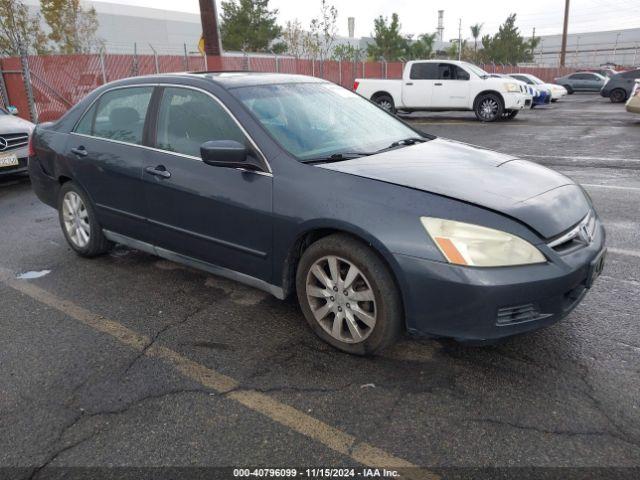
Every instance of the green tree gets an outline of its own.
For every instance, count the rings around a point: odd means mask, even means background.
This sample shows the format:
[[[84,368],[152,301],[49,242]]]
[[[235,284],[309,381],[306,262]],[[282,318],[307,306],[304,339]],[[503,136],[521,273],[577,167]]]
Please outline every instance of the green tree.
[[[340,44],[335,47],[333,51],[333,59],[340,61],[352,61],[356,62],[361,60],[364,56],[365,53],[364,50],[349,44]]]
[[[328,4],[326,0],[321,0],[320,10],[320,14],[319,18],[314,18],[310,23],[309,31],[307,35],[306,42],[307,48],[314,58],[317,57],[321,60],[327,59],[333,48],[337,34],[337,20],[338,12],[335,6]]]
[[[367,53],[371,59],[376,60],[381,57],[388,61],[396,61],[406,54],[408,47],[408,41],[400,34],[401,26],[397,13],[392,13],[391,22],[386,17],[380,16],[374,20],[374,33],[372,34],[374,43],[367,46]]]
[[[539,42],[539,38],[528,40],[524,39],[515,25],[516,19],[516,14],[511,14],[504,23],[499,27],[499,31],[494,36],[485,35],[482,39],[483,50],[481,56],[484,61],[505,64],[510,64],[514,65],[521,62],[529,62],[533,60],[533,51]]]
[[[87,53],[97,50],[102,47],[102,41],[97,38],[98,21],[96,12],[93,7],[86,9],[81,5],[80,0],[40,0],[40,8],[42,15],[50,30],[48,37],[56,51],[64,54]]]
[[[227,50],[258,52],[267,52],[272,50],[272,42],[281,35],[281,28],[276,24],[278,9],[269,10],[269,0],[229,0],[222,2],[222,9],[220,31],[223,48]],[[277,46],[276,50],[281,50],[282,46]]]
[[[40,27],[40,15],[30,15],[27,7],[19,0],[0,0],[0,55],[7,56],[17,56],[21,54],[21,47],[28,53],[34,53],[41,54],[47,52],[47,39],[45,34]]]
[[[474,40],[474,56],[477,56],[478,39],[480,36],[481,31],[483,27],[483,24],[475,24],[470,27],[470,28],[472,36]]]
[[[433,54],[433,48],[437,33],[431,34],[423,34],[419,36],[414,42],[408,45],[407,53],[408,58],[413,60],[422,59],[429,59]]]

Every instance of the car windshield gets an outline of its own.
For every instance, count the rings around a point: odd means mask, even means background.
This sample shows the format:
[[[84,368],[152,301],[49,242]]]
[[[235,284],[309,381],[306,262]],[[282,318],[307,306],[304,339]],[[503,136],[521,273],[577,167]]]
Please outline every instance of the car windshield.
[[[264,85],[241,87],[230,90],[233,95],[241,101],[280,144],[289,152],[302,161],[309,161],[339,154],[353,154],[374,152],[388,147],[394,142],[409,138],[421,137],[418,133],[368,101],[351,91],[330,83],[318,83],[314,82]]]
[[[489,77],[489,73],[485,71],[481,68],[475,65],[470,63],[464,62],[464,66],[468,69],[470,70],[477,75],[481,77]]]
[[[542,81],[542,80],[535,76],[530,74],[528,74],[528,76],[534,83],[539,85],[543,85],[545,82]]]

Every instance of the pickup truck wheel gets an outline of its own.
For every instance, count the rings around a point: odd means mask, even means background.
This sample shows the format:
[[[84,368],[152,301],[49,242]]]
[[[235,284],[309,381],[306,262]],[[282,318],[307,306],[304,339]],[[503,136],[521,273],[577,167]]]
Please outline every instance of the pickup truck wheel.
[[[394,114],[396,113],[395,105],[393,99],[390,95],[386,94],[378,94],[373,100],[378,106],[387,111]]]
[[[501,98],[494,94],[486,94],[481,96],[476,100],[475,109],[474,109],[477,119],[483,122],[492,122],[501,119],[504,111],[503,103]]]

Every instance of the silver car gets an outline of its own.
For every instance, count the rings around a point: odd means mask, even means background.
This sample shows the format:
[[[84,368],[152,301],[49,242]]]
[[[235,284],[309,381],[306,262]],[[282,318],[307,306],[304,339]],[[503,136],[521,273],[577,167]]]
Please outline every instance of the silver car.
[[[0,108],[0,176],[5,174],[14,173],[25,172],[27,168],[28,146],[29,138],[34,128],[34,124],[16,116],[18,110],[14,107],[8,107],[8,109]]]
[[[606,77],[594,72],[578,72],[570,74],[561,77],[555,78],[555,83],[561,85],[567,90],[569,94],[573,94],[575,92],[584,91],[599,92],[609,80],[608,77]]]

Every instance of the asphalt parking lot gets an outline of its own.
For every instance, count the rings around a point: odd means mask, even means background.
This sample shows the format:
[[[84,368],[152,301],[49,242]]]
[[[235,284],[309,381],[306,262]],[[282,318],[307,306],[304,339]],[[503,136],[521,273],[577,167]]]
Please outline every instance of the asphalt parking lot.
[[[37,201],[26,178],[3,178],[0,187],[0,467],[19,467],[12,476],[42,478],[62,467],[190,466],[243,467],[340,467],[344,466],[421,467],[408,475],[424,478],[453,475],[451,467],[552,467],[603,468],[599,477],[633,475],[633,470],[611,470],[615,467],[640,467],[640,118],[598,96],[575,94],[547,107],[521,113],[514,121],[489,124],[476,123],[472,113],[413,114],[407,118],[418,128],[441,136],[515,154],[563,172],[585,185],[607,227],[609,254],[604,272],[581,305],[564,320],[550,328],[489,347],[473,347],[427,339],[406,339],[378,358],[359,358],[337,352],[314,337],[294,302],[281,302],[260,291],[121,247],[101,258],[85,261],[74,254],[64,241],[55,211]],[[25,272],[42,272],[40,278],[20,279]]]

